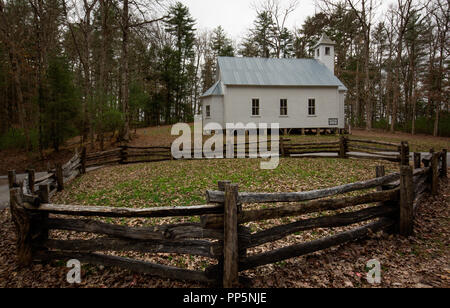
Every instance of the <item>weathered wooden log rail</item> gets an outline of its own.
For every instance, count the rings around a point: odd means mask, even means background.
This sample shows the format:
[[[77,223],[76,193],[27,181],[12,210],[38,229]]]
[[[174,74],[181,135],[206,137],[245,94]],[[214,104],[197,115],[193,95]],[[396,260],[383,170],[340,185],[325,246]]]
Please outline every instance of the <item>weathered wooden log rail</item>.
[[[191,223],[134,228],[126,226],[105,223],[97,220],[87,219],[79,219],[79,217],[99,217],[142,218],[163,217],[196,216],[214,213],[223,213],[223,206],[219,205],[190,206],[186,207],[166,207],[142,209],[96,207],[88,206],[57,205],[50,204],[45,193],[47,186],[41,186],[38,195],[26,196],[20,188],[12,188],[10,202],[12,217],[16,226],[18,242],[17,248],[18,264],[22,266],[28,266],[34,261],[47,261],[70,258],[77,258],[81,261],[97,264],[119,266],[127,269],[172,279],[197,281],[211,283],[215,281],[204,272],[196,270],[187,270],[180,268],[108,255],[102,253],[114,251],[119,252],[129,251],[158,254],[163,253],[184,254],[219,259],[222,255],[222,245],[223,233],[202,228],[199,224]],[[85,232],[99,236],[95,238],[86,240],[67,240],[49,239],[49,230],[59,230]]]
[[[37,188],[41,186],[48,186],[50,198],[58,191],[64,190],[64,185],[73,180],[77,177],[82,174],[82,165],[81,158],[77,152],[65,165],[57,164],[55,169],[50,169],[46,175],[36,178],[36,173],[34,169],[27,170],[27,176],[21,181],[17,180],[16,172],[13,170],[8,172],[9,184],[9,188],[20,187],[26,196],[34,194]]]
[[[402,165],[409,165],[409,146],[407,142],[402,142],[398,144],[389,142],[357,139],[351,139],[346,136],[341,136],[338,141],[299,143],[289,143],[281,142],[280,146],[282,156],[287,157],[313,158],[330,157],[320,154],[336,154],[335,157],[344,158],[370,159],[377,160],[384,160],[394,162],[398,162]]]
[[[352,241],[366,238],[370,233],[385,230],[407,236],[413,235],[414,216],[417,206],[428,193],[438,194],[439,178],[447,178],[447,151],[433,152],[423,158],[415,154],[414,167],[403,165],[399,173],[385,175],[383,165],[376,168],[376,178],[346,185],[306,192],[270,193],[240,193],[237,185],[225,180],[218,183],[218,191],[206,191],[207,205],[176,207],[159,207],[142,209],[51,204],[49,198],[50,187],[48,183],[39,185],[37,192],[29,188],[34,174],[29,172],[29,180],[17,184],[14,171],[10,177],[11,213],[17,235],[17,261],[20,266],[28,266],[33,262],[75,259],[88,263],[119,267],[137,272],[150,274],[164,278],[195,281],[213,284],[220,284],[227,288],[239,286],[239,272],[307,254]],[[188,270],[176,267],[109,255],[108,252],[123,252],[128,251],[156,254],[165,253],[208,257],[212,264],[204,270]],[[349,227],[358,223],[357,227],[323,238],[279,248],[271,251],[249,255],[249,249],[286,238],[294,233],[321,228]],[[189,217],[200,216],[200,223],[184,223],[146,227],[132,227],[102,222],[94,218],[122,218]],[[312,213],[322,213],[319,217],[306,218],[253,233],[246,227],[245,223],[289,217],[293,218]],[[78,232],[93,234],[97,237],[86,240],[62,240],[49,238],[50,230]],[[81,161],[76,156],[61,170],[79,170]],[[279,204],[268,208],[247,210],[244,204],[273,203]],[[337,197],[353,191],[366,191],[362,195]],[[277,203],[299,203],[282,205]]]
[[[330,157],[322,154],[337,154],[332,157],[344,158],[350,158],[380,160],[384,160],[394,162],[398,162],[402,165],[408,165],[410,160],[409,153],[409,146],[407,142],[395,143],[369,140],[355,139],[350,139],[346,136],[341,136],[337,141],[320,142],[293,143],[291,139],[285,139],[281,137],[279,140],[279,156],[284,157],[317,158]],[[86,154],[86,150],[83,148],[81,157],[82,171],[89,167],[102,166],[117,164],[127,164],[165,161],[174,159],[171,152],[171,147],[164,146],[138,147],[124,145],[114,149],[106,151]],[[225,158],[230,151],[236,158],[254,158],[261,157],[266,153],[259,147],[263,145],[267,147],[267,152],[272,154],[272,143],[270,139],[264,144],[257,142],[247,142],[239,144],[233,144],[229,150],[226,144],[223,145],[223,151],[219,158]],[[191,158],[184,158],[184,159],[199,158],[209,158],[214,156],[215,152],[209,153],[205,153],[192,147],[188,153]]]
[[[223,268],[223,283],[225,287],[237,287],[239,272],[307,254],[367,237],[370,233],[385,230],[391,232],[397,232],[404,236],[413,235],[414,214],[418,205],[429,191],[436,195],[440,177],[447,177],[447,150],[437,153],[432,153],[430,157],[423,160],[425,166],[421,167],[421,161],[417,158],[413,169],[409,164],[401,166],[400,173],[384,175],[385,167],[379,166],[376,171],[377,178],[361,182],[309,192],[287,193],[252,193],[238,192],[237,185],[225,184],[225,190],[207,191],[207,200],[211,203],[225,204],[225,214],[208,214],[201,217],[201,226],[215,230],[224,230],[224,234],[237,233],[224,238],[224,263],[213,266],[207,270],[216,274]],[[270,242],[275,242],[298,232],[320,228],[329,228],[344,227],[367,222],[367,224],[327,237],[304,243],[300,243],[253,255],[248,255],[247,250]],[[249,222],[299,216],[304,214],[329,212],[347,209],[358,205],[372,205],[355,211],[332,214],[315,218],[302,219],[294,222],[269,228],[255,233],[249,233],[239,225]],[[245,203],[272,203],[275,202],[303,202],[296,205],[275,206],[271,208],[252,210],[243,210]],[[360,196],[329,199],[322,198],[364,189],[377,188],[377,192],[370,192]],[[406,144],[401,152],[405,155]],[[231,262],[234,266],[225,266]]]

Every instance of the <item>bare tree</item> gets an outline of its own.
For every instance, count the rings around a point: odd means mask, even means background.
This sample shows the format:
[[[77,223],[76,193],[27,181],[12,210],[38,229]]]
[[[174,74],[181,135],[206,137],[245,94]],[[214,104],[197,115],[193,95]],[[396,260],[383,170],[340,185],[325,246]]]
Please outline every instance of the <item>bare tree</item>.
[[[358,1],[350,0],[346,0],[351,9],[357,17],[360,23],[362,30],[363,35],[362,35],[364,42],[363,46],[364,64],[364,73],[365,75],[363,93],[369,93],[370,87],[370,55],[371,33],[372,28],[373,24],[374,16],[375,11],[379,3],[375,0],[362,0]],[[373,103],[372,98],[369,94],[364,96],[366,111],[366,130],[372,130],[373,110]]]
[[[30,141],[28,125],[26,119],[26,115],[24,99],[22,88],[21,76],[22,76],[21,68],[23,60],[24,60],[19,51],[20,47],[18,45],[23,43],[22,39],[26,39],[24,27],[17,27],[13,26],[19,22],[16,18],[20,18],[20,16],[14,12],[6,12],[4,1],[0,0],[0,40],[7,48],[8,57],[10,62],[15,91],[17,102],[18,116],[20,125],[24,130],[27,143],[27,151],[30,150]]]
[[[439,124],[441,108],[444,101],[444,95],[443,80],[445,79],[444,68],[445,64],[448,60],[449,56],[449,44],[448,40],[450,17],[450,9],[448,1],[439,0],[435,2],[435,6],[432,12],[436,25],[437,32],[436,36],[439,46],[438,76],[437,85],[437,91],[435,113],[435,118],[433,134],[434,136],[438,136],[439,130]],[[446,97],[447,103],[448,105],[448,97]]]
[[[149,3],[149,1],[124,0],[121,9],[121,17],[119,22],[122,34],[120,66],[120,104],[124,119],[124,124],[120,135],[120,139],[127,142],[131,140],[130,131],[129,93],[130,74],[129,73],[129,40],[130,32],[133,28],[151,24],[166,18],[166,16],[158,17],[154,17],[154,9],[163,5],[164,0],[154,0]]]
[[[366,112],[366,130],[372,130],[373,112],[373,99],[371,95],[367,95],[370,93],[370,64],[371,56],[370,52],[371,42],[371,33],[374,22],[375,14],[380,2],[377,0],[345,0],[346,10],[353,13],[353,14],[357,19],[360,26],[361,34],[357,36],[361,40],[363,60],[364,70],[364,85],[362,91],[360,91],[359,86],[360,79],[359,72],[359,61],[357,62],[356,85],[357,89],[356,108],[356,113],[359,118],[360,112],[359,100],[361,99]],[[330,11],[339,7],[343,3],[330,0],[322,0],[319,3],[319,7],[324,11]],[[366,93],[366,95],[360,96],[358,92]],[[357,42],[355,47],[359,48],[359,43]]]
[[[89,110],[89,106],[93,101],[93,94],[91,64],[92,60],[91,56],[92,52],[92,35],[93,27],[92,22],[94,10],[99,0],[83,0],[83,15],[77,7],[79,1],[71,0],[62,1],[66,24],[68,28],[80,62],[83,70],[83,75],[84,79],[83,84],[84,95],[82,107],[83,120],[82,135],[81,142],[84,143],[87,141],[88,133],[89,132],[92,149],[94,145],[93,111]],[[74,14],[75,21],[70,21],[69,10]],[[74,30],[74,24],[78,25]],[[81,38],[77,33],[81,32]]]
[[[395,52],[395,12],[391,8],[388,12],[387,18],[387,22],[385,24],[385,29],[387,37],[388,55],[386,66],[387,73],[386,82],[386,87],[385,92],[386,90],[387,116],[389,127],[390,127],[393,116],[393,104],[394,106],[393,97],[394,88],[393,85],[393,64]]]
[[[43,157],[44,146],[43,123],[42,115],[43,115],[46,102],[46,74],[48,66],[49,55],[49,51],[54,49],[54,48],[58,43],[58,38],[60,34],[59,28],[60,22],[60,18],[62,14],[62,9],[59,1],[28,0],[33,12],[34,41],[36,50],[35,50],[37,61],[37,79],[38,91],[37,98],[39,109],[39,146],[40,156]]]

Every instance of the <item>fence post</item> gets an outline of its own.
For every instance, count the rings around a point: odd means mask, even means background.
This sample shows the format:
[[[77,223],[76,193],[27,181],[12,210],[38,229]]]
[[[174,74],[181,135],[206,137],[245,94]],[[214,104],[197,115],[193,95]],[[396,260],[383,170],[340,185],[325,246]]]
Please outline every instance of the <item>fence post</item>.
[[[432,154],[431,163],[431,191],[433,196],[436,196],[438,193],[439,173],[439,153],[434,153]]]
[[[28,183],[29,189],[32,195],[33,193],[34,195],[35,177],[35,170],[33,169],[29,169],[31,170],[27,170],[28,176]]]
[[[86,167],[87,155],[87,151],[85,146],[84,145],[81,151],[81,174],[85,174],[86,172]]]
[[[401,166],[409,166],[410,154],[409,150],[409,146],[408,142],[401,141],[401,154],[400,152],[401,159]]]
[[[427,157],[423,158],[422,161],[425,168],[426,166],[426,168],[430,166],[431,161],[431,157],[429,161],[427,158]],[[430,153],[430,157],[432,155],[431,151]]]
[[[27,211],[23,207],[21,192],[20,188],[10,188],[10,208],[11,212],[12,220],[15,226],[16,232],[16,242],[17,264],[20,267],[25,267],[30,265],[32,261],[32,245],[31,222],[31,218]]]
[[[282,135],[280,137],[280,151],[281,157],[285,157],[284,143],[284,139]]]
[[[62,165],[59,163],[57,164],[56,165],[56,171],[57,189],[59,191],[63,191],[64,189],[64,181]]]
[[[35,234],[33,238],[34,238],[35,245],[38,249],[43,250],[48,250],[44,248],[42,244],[48,239],[49,235],[48,223],[49,213],[37,213],[32,215],[32,226]],[[48,184],[44,185],[39,185],[38,195],[40,202],[46,204],[50,203],[49,195],[50,193],[50,189]]]
[[[347,143],[347,138],[345,136],[341,136],[340,139],[339,156],[341,158],[346,158],[346,153],[348,148]]]
[[[121,146],[120,155],[120,159],[119,164],[124,164],[126,159],[126,152],[127,146]]]
[[[385,176],[386,174],[384,165],[378,165],[380,166],[376,166],[376,176],[377,178]],[[389,200],[391,201],[378,202],[377,205],[382,206],[388,206],[397,207],[398,205],[397,201],[395,201]],[[396,232],[398,226],[393,226],[393,227],[385,231],[391,234]],[[384,186],[380,186],[376,188],[378,190],[376,191],[381,191],[389,189]]]
[[[209,269],[210,271],[208,274],[217,279],[218,285],[222,285],[223,287],[223,280],[224,274],[223,276],[224,266],[224,259],[223,254],[222,256],[218,258],[218,262],[217,267],[212,267]],[[218,191],[222,191],[225,192],[225,186],[231,184],[231,181],[218,181]],[[221,242],[222,246],[224,245],[223,241]],[[221,248],[224,252],[224,247]],[[224,227],[221,229],[224,230]],[[224,203],[221,204],[224,205]]]
[[[16,186],[17,182],[17,179],[15,170],[9,170],[8,173],[8,179],[9,187],[10,189]]]
[[[409,236],[413,234],[414,211],[413,208],[414,193],[413,178],[413,172],[411,166],[401,166],[400,189],[400,221],[399,226],[400,234],[404,236]]]
[[[224,221],[224,255],[223,288],[233,288],[238,287],[239,283],[238,274],[239,259],[238,242],[238,214],[237,216],[238,208],[238,184],[226,184],[225,187]]]
[[[39,185],[38,191],[38,195],[40,202],[41,203],[45,203],[43,204],[49,203],[49,198],[50,192],[49,185],[47,184],[43,185]]]
[[[415,152],[414,155],[414,168],[416,169],[420,169],[421,167],[421,153],[419,153]]]
[[[447,178],[447,158],[448,154],[447,149],[443,149],[442,152],[442,162],[441,177],[446,178]]]
[[[385,166],[383,165],[378,165],[380,166],[376,166],[376,176],[377,178],[385,176]],[[377,187],[377,191],[382,191],[383,189],[383,187],[381,186],[379,187]]]
[[[345,158],[348,158],[347,153],[348,151],[349,153],[349,138],[346,136],[344,136],[344,144]]]

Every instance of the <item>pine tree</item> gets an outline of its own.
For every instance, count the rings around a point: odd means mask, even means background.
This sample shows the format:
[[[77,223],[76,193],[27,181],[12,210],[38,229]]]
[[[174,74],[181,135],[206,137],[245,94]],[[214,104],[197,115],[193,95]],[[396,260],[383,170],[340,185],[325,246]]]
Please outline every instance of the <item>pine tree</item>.
[[[274,44],[273,39],[274,33],[274,29],[275,25],[271,13],[267,11],[262,11],[264,12],[259,13],[254,23],[254,28],[252,32],[253,37],[258,46],[259,50],[259,55],[262,57],[269,58],[274,52],[273,48]]]
[[[262,57],[269,58],[275,54],[274,46],[275,46],[274,38],[275,32],[275,24],[271,12],[267,11],[263,11],[258,13],[254,23],[253,28],[249,32],[248,36],[244,40],[241,47],[240,54],[245,56]]]
[[[175,42],[174,46],[175,54],[177,60],[175,76],[176,76],[175,85],[175,108],[174,113],[177,121],[188,117],[192,114],[192,108],[188,107],[189,102],[187,99],[190,93],[187,86],[189,81],[192,77],[190,67],[194,61],[195,26],[195,21],[191,16],[188,8],[178,1],[174,6],[170,7],[169,12],[169,17],[166,22],[167,26],[165,30],[174,37]]]
[[[60,147],[66,139],[73,136],[80,131],[76,130],[80,123],[79,119],[80,111],[80,98],[74,85],[72,74],[66,59],[62,57],[52,57],[49,61],[47,76],[48,99],[45,106],[43,116],[45,143],[46,146],[51,145],[58,152]]]
[[[233,57],[234,55],[234,48],[232,45],[232,41],[227,37],[225,32],[223,28],[219,25],[217,28],[213,30],[210,47],[214,54],[214,56],[225,57]]]

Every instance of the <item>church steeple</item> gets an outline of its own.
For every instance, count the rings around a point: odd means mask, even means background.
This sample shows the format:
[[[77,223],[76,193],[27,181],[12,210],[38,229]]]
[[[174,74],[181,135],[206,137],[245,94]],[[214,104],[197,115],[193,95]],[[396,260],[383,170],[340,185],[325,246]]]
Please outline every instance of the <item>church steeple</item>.
[[[336,43],[329,38],[326,34],[323,34],[319,41],[314,47],[314,54],[315,52],[314,58],[322,63],[334,74],[335,60],[335,47]]]

